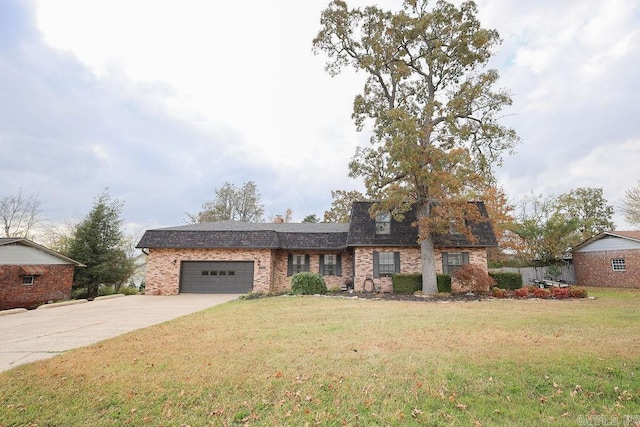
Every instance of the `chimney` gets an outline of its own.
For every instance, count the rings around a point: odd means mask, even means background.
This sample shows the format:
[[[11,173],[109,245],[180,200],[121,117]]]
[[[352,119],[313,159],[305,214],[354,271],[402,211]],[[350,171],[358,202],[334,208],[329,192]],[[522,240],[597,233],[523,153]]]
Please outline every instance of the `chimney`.
[[[274,219],[274,223],[280,224],[284,223],[284,219],[283,219],[282,215],[276,215]]]

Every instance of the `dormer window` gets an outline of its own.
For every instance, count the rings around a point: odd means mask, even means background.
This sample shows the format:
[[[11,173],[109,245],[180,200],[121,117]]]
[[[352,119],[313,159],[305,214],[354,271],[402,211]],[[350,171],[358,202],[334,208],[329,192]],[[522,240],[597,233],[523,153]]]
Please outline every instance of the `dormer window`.
[[[389,212],[380,213],[376,215],[375,224],[376,235],[389,235],[391,227],[391,216]]]
[[[452,219],[449,223],[449,231],[450,235],[461,235],[463,234],[459,229],[457,221]]]

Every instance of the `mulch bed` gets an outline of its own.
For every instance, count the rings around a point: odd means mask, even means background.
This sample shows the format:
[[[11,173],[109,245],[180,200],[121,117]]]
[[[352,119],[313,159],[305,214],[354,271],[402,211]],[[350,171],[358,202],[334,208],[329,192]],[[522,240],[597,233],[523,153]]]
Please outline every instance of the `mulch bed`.
[[[432,302],[466,301],[480,301],[494,298],[488,295],[468,293],[461,293],[426,295],[405,294],[378,292],[355,292],[351,293],[344,291],[346,292],[331,292],[326,295],[330,296],[359,299],[387,300],[392,301],[409,301]]]

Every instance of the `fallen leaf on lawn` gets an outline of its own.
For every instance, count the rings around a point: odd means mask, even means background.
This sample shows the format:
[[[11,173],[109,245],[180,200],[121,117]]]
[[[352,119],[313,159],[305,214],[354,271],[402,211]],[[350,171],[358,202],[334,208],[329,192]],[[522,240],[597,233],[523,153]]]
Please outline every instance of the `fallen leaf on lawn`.
[[[457,405],[456,403],[456,408],[460,409],[461,410],[465,410],[467,409],[467,405],[459,403]]]

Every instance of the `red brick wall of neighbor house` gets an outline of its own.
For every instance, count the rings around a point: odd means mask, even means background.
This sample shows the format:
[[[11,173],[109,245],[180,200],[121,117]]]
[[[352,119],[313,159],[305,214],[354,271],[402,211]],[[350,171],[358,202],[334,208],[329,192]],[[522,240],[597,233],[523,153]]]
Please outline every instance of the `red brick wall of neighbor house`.
[[[582,252],[574,252],[573,257],[577,284],[581,286],[608,287],[640,288],[640,250],[618,250],[616,251]],[[626,271],[613,271],[611,264],[612,258],[625,258],[625,263]]]
[[[150,249],[147,261],[147,272],[145,286],[145,294],[152,295],[175,295],[179,293],[180,261],[254,261],[254,276],[253,291],[261,291],[266,292],[270,290],[272,279],[270,266],[272,262],[272,251],[268,249],[260,250],[206,249]]]
[[[71,293],[74,273],[74,266],[70,264],[52,264],[50,265],[39,265],[47,271],[41,275],[36,276],[33,285],[23,285],[20,266],[16,265],[4,265],[0,266],[0,310],[15,308],[34,308],[39,305],[47,302],[68,299]]]

